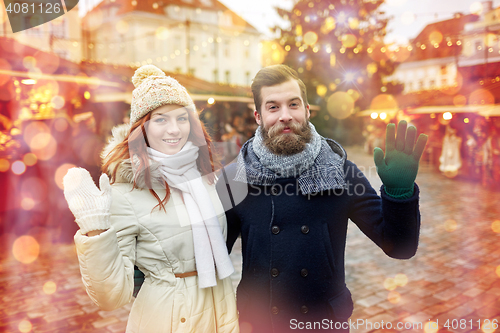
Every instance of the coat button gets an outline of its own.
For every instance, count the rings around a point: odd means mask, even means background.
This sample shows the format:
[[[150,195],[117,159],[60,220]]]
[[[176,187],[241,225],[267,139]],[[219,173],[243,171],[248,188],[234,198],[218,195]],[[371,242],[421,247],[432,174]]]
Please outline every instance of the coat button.
[[[271,276],[273,277],[277,277],[279,274],[279,270],[276,268],[272,268],[271,271]]]
[[[272,233],[276,235],[280,232],[280,230],[279,226],[275,225],[273,226],[272,227]]]
[[[308,275],[308,270],[306,269],[302,269],[300,273],[302,277],[307,277]]]
[[[278,185],[273,185],[275,186],[272,186],[271,190],[271,194],[275,196],[277,196],[279,193]]]
[[[302,311],[300,312],[304,314],[308,313],[308,307],[304,305],[305,306],[302,306],[300,310]]]
[[[279,311],[278,307],[274,306],[271,308],[271,310],[272,314],[276,315],[280,312]]]
[[[307,225],[303,225],[301,228],[301,232],[304,234],[310,233],[309,232],[309,227]]]
[[[180,319],[181,323],[185,323],[186,321],[186,319],[184,318],[182,318]]]

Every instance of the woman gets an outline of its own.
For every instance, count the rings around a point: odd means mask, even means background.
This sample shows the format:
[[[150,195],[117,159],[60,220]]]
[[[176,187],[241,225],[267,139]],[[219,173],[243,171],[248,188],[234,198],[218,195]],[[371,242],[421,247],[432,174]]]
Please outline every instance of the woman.
[[[112,310],[131,302],[133,290],[134,264],[145,274],[145,281],[132,307],[127,326],[127,332],[239,332],[234,292],[229,276],[234,271],[225,246],[226,221],[224,211],[215,191],[214,180],[214,167],[208,134],[198,119],[194,105],[185,88],[154,66],[148,65],[138,69],[132,79],[134,86],[131,107],[131,126],[123,125],[113,128],[113,138],[103,152],[103,170],[111,176],[112,186],[106,174],[101,175],[99,191],[85,169],[75,168],[69,170],[63,181],[65,196],[81,230],[74,235],[83,281],[90,297],[101,309]]]

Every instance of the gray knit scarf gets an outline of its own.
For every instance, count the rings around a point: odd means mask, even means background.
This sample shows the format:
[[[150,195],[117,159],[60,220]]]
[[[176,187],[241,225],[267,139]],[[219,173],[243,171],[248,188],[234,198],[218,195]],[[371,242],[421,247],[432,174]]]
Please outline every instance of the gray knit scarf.
[[[267,148],[263,142],[264,140],[262,133],[263,130],[261,126],[257,128],[253,144],[253,149],[263,166],[274,172],[277,178],[285,178],[296,177],[306,170],[309,169],[318,155],[321,147],[321,136],[317,133],[313,124],[309,123],[312,135],[311,142],[307,143],[305,149],[301,152],[291,155],[278,155],[274,154]]]
[[[255,137],[248,140],[242,147],[238,156],[236,174],[233,180],[249,184],[267,186],[273,185],[277,178],[297,178],[300,189],[303,194],[307,194],[334,189],[345,188],[344,166],[346,159],[345,150],[335,141],[321,137],[316,131],[313,125],[309,123],[314,136],[303,152],[290,156],[276,155],[271,153],[263,143],[260,128],[256,131]]]

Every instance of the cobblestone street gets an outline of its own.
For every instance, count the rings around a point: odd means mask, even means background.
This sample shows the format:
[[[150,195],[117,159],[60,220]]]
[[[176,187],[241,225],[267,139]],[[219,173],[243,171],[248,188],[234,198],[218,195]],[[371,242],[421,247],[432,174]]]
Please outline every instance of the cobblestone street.
[[[500,321],[500,192],[485,188],[478,183],[446,178],[427,165],[421,165],[417,181],[421,191],[420,204],[422,219],[419,250],[414,258],[402,261],[389,258],[351,223],[349,228],[346,252],[346,278],[355,306],[351,321],[360,325],[351,327],[351,332],[481,332],[488,333],[495,332],[494,320]],[[124,332],[130,306],[109,312],[98,310],[86,293],[81,279],[74,244],[53,244],[50,233],[41,233],[35,236],[40,245],[40,257],[30,264],[23,264],[14,259],[11,249],[15,239],[14,235],[4,235],[0,241],[2,248],[9,250],[0,255],[0,332]],[[362,168],[376,190],[382,185],[375,170],[372,156],[366,154],[358,147],[347,148],[348,158]],[[237,285],[241,268],[241,253],[236,247],[232,255],[237,271],[234,276],[234,284]]]

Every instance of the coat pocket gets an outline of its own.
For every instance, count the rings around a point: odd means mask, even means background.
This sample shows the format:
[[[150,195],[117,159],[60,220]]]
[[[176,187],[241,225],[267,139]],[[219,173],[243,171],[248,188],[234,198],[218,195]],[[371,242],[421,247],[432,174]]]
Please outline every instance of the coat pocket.
[[[328,300],[333,316],[337,321],[345,321],[352,315],[353,309],[353,303],[350,291],[345,287],[343,291],[339,294],[332,298]]]

